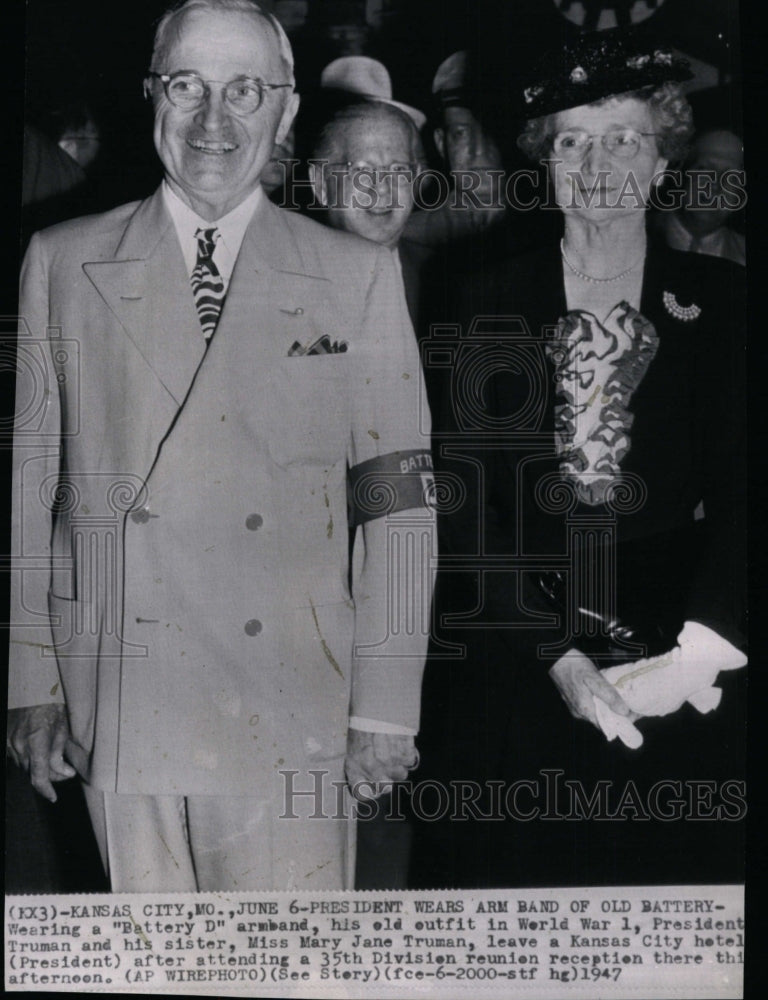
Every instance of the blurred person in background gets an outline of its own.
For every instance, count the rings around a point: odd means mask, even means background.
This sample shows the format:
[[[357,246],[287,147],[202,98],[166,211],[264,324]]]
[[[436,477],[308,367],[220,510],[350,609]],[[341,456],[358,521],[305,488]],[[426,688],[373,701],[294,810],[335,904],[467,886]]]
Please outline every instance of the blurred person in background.
[[[76,102],[65,107],[53,117],[56,128],[57,143],[86,173],[93,169],[101,149],[101,135],[99,127],[90,108],[83,102]]]
[[[702,132],[695,137],[685,167],[683,190],[684,202],[677,211],[659,211],[656,217],[657,223],[670,248],[719,257],[746,266],[745,237],[733,225],[744,205],[744,164],[743,143],[737,135],[727,130],[717,129]]]
[[[432,96],[435,119],[433,141],[450,184],[451,194],[439,207],[416,212],[408,222],[407,238],[432,247],[444,245],[477,233],[502,221],[507,208],[504,195],[504,172],[501,154],[493,137],[478,117],[467,51],[457,51],[440,63],[432,84]]]

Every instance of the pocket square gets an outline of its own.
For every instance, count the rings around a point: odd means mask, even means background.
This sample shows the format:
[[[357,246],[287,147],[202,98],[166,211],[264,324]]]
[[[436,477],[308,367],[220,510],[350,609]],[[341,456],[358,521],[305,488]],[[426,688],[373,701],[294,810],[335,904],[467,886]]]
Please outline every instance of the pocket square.
[[[299,341],[295,341],[288,352],[288,356],[305,356],[344,353],[348,350],[348,345],[346,341],[331,341],[329,335],[322,335],[305,348]]]

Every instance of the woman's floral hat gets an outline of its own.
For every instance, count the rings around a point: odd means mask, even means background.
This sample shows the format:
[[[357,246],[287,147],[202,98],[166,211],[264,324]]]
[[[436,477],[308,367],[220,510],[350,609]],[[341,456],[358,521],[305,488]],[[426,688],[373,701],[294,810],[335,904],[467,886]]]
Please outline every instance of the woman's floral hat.
[[[548,53],[541,60],[528,81],[522,84],[520,112],[527,118],[536,118],[649,86],[657,86],[664,82],[679,82],[690,80],[693,75],[687,60],[675,54],[668,46],[654,45],[646,39],[642,43],[633,31],[623,28],[582,34],[563,48]]]

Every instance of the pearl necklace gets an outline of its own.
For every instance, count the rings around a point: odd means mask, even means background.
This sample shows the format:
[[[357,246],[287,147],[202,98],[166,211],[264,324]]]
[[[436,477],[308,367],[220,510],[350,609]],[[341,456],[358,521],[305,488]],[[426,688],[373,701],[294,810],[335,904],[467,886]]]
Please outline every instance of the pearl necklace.
[[[589,275],[575,267],[566,254],[564,248],[564,242],[561,238],[560,245],[561,256],[568,267],[575,276],[587,282],[594,283],[608,283],[615,282],[629,275],[643,261],[645,254],[629,267],[618,274],[610,277],[600,278]]]

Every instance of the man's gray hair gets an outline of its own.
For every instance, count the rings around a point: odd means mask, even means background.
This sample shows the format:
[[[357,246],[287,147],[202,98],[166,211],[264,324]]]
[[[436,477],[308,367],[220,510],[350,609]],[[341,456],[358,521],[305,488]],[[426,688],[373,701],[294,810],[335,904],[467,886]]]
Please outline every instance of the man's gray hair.
[[[419,131],[413,120],[402,110],[385,102],[372,100],[355,103],[338,111],[322,129],[314,148],[313,159],[334,162],[334,157],[340,155],[342,136],[355,124],[388,118],[404,126],[409,138],[409,161],[417,172],[425,166],[426,159]]]
[[[294,62],[293,53],[288,36],[277,18],[272,14],[264,10],[253,0],[178,0],[161,17],[156,28],[150,68],[154,71],[164,71],[162,65],[173,42],[178,38],[179,24],[184,14],[194,11],[207,11],[213,13],[242,13],[269,24],[277,39],[280,58],[289,79],[269,82],[287,82],[294,83]]]

